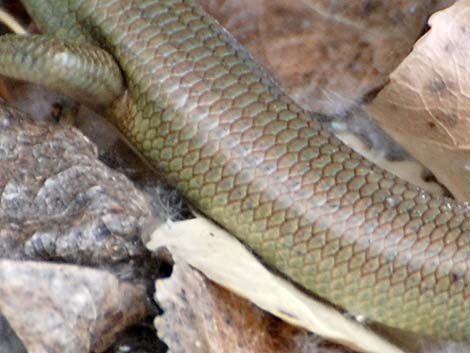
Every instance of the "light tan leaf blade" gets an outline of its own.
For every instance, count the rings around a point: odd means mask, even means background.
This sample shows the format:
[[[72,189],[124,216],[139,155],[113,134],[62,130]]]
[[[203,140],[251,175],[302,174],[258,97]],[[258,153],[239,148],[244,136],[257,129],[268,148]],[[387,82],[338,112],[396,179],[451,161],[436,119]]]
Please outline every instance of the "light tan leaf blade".
[[[290,323],[361,352],[374,353],[398,353],[403,352],[358,323],[348,319],[334,309],[313,299],[308,295],[300,291],[289,282],[275,275],[265,268],[252,253],[248,250],[237,240],[221,228],[203,217],[199,217],[191,220],[168,224],[158,228],[152,235],[147,245],[152,251],[163,247],[168,248],[177,262],[181,260],[188,263],[202,272],[213,281],[249,300],[261,308]]]

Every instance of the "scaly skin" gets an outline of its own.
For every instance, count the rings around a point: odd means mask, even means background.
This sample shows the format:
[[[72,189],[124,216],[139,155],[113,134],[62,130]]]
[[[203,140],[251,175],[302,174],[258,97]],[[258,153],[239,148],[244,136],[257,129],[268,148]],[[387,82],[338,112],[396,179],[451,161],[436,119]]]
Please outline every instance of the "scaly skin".
[[[240,239],[270,266],[305,288],[349,310],[385,324],[419,333],[457,339],[470,339],[470,213],[466,208],[447,199],[432,196],[380,169],[358,155],[327,132],[319,129],[299,107],[281,92],[219,25],[189,0],[23,0],[33,17],[44,31],[64,39],[98,45],[113,55],[122,71],[128,86],[127,114],[113,120],[133,146],[197,207]]]

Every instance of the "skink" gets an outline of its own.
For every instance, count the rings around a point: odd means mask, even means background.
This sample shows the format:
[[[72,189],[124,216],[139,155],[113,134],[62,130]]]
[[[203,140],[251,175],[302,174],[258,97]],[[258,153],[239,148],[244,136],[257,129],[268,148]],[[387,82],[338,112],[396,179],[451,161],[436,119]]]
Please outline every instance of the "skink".
[[[46,36],[27,37],[7,36],[0,39],[0,70],[3,74],[40,83],[79,98],[89,104],[108,107],[108,116],[135,149],[198,208],[241,240],[268,265],[300,286],[355,314],[360,314],[383,324],[422,334],[462,340],[470,339],[470,214],[468,208],[451,200],[430,195],[386,172],[364,159],[316,124],[314,120],[280,90],[269,77],[219,24],[190,0],[21,0]]]

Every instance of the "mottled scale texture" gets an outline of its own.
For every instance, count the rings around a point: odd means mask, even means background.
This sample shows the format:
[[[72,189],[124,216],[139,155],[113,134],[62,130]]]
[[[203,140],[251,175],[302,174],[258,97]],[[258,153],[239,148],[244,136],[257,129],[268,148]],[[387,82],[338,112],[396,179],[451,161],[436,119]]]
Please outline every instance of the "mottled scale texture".
[[[134,146],[200,209],[239,238],[270,266],[306,289],[356,314],[361,314],[384,324],[423,334],[459,339],[470,339],[470,274],[469,270],[470,215],[466,207],[425,193],[380,169],[358,155],[327,132],[322,130],[291,100],[282,93],[223,29],[191,1],[177,0],[48,0],[42,1],[24,0],[29,10],[44,30],[68,39],[91,40],[110,52],[120,65],[129,89],[129,115],[114,121]]]

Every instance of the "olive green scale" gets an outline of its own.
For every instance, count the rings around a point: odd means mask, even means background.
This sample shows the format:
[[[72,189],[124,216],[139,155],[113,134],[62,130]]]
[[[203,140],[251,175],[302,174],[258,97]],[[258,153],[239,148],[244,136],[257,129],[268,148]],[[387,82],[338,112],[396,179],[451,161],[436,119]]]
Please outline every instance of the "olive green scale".
[[[304,288],[355,314],[360,314],[387,325],[422,334],[462,340],[470,339],[470,213],[464,205],[428,194],[373,165],[321,128],[276,86],[268,74],[257,65],[229,33],[190,0],[21,0],[42,30],[55,38],[41,36],[24,40],[48,49],[40,57],[25,49],[35,59],[26,66],[11,53],[12,36],[0,40],[0,64],[7,58],[17,71],[2,73],[26,78],[36,69],[35,81],[74,94],[76,84],[82,100],[91,101],[98,96],[110,96],[96,103],[111,106],[123,83],[127,88],[126,113],[110,118],[132,145],[197,207],[251,248],[264,262]],[[74,57],[76,64],[67,67],[79,76],[58,77],[47,65],[59,43],[88,48]],[[81,97],[97,81],[104,84],[86,98]],[[67,89],[53,83],[62,78]],[[92,54],[94,48],[101,54]]]

